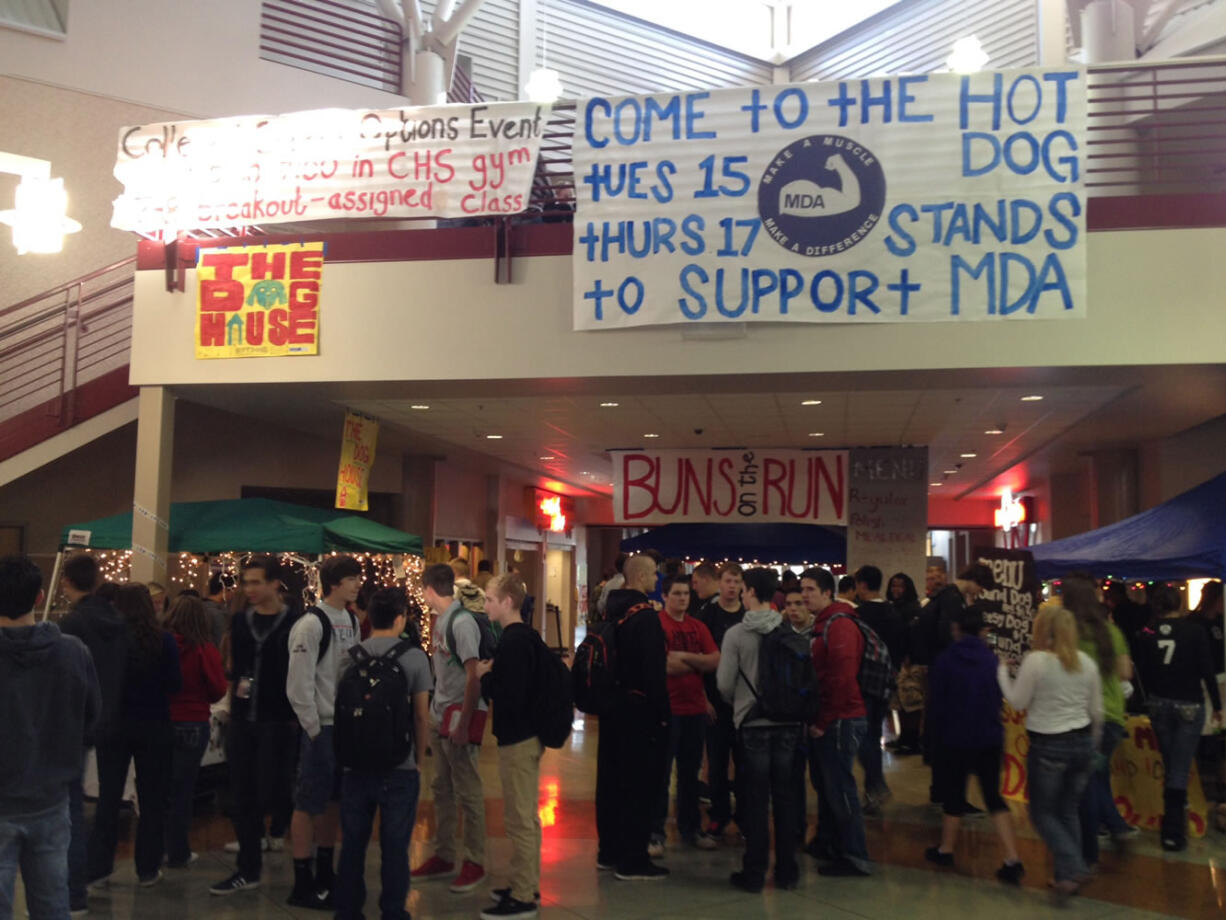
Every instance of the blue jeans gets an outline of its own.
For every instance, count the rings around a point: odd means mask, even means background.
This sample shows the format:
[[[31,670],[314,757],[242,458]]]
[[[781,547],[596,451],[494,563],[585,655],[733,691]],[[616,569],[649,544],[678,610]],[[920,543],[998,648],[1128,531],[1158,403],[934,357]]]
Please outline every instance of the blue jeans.
[[[175,722],[173,726],[173,745],[171,758],[166,830],[166,854],[169,865],[182,865],[188,861],[191,853],[189,836],[195,787],[202,757],[208,745],[210,730],[209,722]]]
[[[819,848],[826,854],[851,863],[865,873],[871,870],[857,784],[852,769],[867,730],[866,718],[836,719],[817,742],[817,758],[822,787],[819,797],[819,815],[818,832]],[[823,828],[827,824],[834,824],[833,828]]]
[[[775,849],[776,856],[775,873],[777,883],[794,884],[800,875],[795,856],[798,812],[794,798],[794,758],[801,728],[795,725],[790,726],[748,727],[740,729],[741,762],[745,773],[743,786],[745,802],[741,809],[746,845],[743,863],[744,874],[755,883],[764,882],[770,847],[768,814],[774,818]]]
[[[1204,721],[1204,703],[1191,703],[1151,696],[1148,707],[1150,720],[1157,739],[1164,766],[1164,789],[1186,791],[1191,767],[1197,750]]]
[[[670,720],[670,737],[668,755],[663,781],[656,804],[653,834],[663,836],[668,813],[670,781],[675,761],[677,775],[676,812],[678,832],[683,841],[692,841],[700,829],[700,814],[698,796],[698,775],[701,767],[706,721],[705,714],[692,715],[673,715]]]
[[[408,854],[420,789],[419,771],[398,769],[382,772],[345,771],[342,781],[341,816],[342,844],[336,881],[333,890],[336,920],[360,920],[366,899],[365,866],[375,810],[380,812],[381,884],[379,904],[381,920],[403,920],[407,915],[405,904],[410,885]]]
[[[1119,814],[1114,803],[1114,797],[1111,787],[1111,761],[1114,751],[1126,734],[1124,726],[1111,722],[1105,722],[1099,747],[1104,763],[1092,773],[1080,803],[1080,817],[1083,859],[1088,865],[1097,863],[1099,856],[1098,831],[1104,824],[1113,836],[1125,833],[1130,827]]]
[[[866,730],[857,756],[865,773],[865,793],[869,798],[880,796],[889,792],[883,773],[883,757],[881,744],[884,721],[889,711],[888,705],[884,700],[866,700]]]
[[[26,893],[27,909],[32,920],[61,920],[69,916],[68,879],[68,850],[71,834],[69,803],[66,799],[52,808],[34,815],[0,819],[0,917],[13,918],[16,873],[20,869]]]
[[[1092,770],[1093,740],[1089,729],[1052,735],[1031,733],[1027,766],[1031,821],[1053,855],[1055,881],[1072,881],[1082,877],[1088,872],[1082,856],[1081,828],[1079,818],[1079,804]]]

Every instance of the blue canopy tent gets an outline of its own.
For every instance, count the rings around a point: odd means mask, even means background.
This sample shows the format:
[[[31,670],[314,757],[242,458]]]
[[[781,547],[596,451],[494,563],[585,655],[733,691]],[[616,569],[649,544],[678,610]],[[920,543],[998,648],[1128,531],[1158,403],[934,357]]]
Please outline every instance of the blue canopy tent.
[[[1095,576],[1142,580],[1221,578],[1226,572],[1226,474],[1222,474],[1149,510],[1106,527],[1032,548],[1039,578],[1046,580],[1074,571],[1085,571]]]
[[[844,528],[788,523],[675,523],[661,526],[639,535],[621,541],[620,548],[626,552],[638,552],[653,549],[668,557],[788,564],[792,565],[813,562],[844,564],[846,560],[846,539]]]

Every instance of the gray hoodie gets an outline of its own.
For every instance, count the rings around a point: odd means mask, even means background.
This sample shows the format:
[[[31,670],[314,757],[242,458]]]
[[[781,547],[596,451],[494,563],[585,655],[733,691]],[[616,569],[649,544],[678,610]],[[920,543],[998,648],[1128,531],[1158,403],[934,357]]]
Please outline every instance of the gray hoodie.
[[[344,663],[348,657],[348,650],[361,641],[349,613],[321,602],[317,605],[332,622],[333,637],[321,660],[319,654],[323,631],[321,620],[309,611],[294,623],[288,639],[290,652],[286,688],[286,694],[302,728],[312,740],[319,735],[321,728],[333,724],[337,684]]]
[[[733,706],[734,726],[766,726],[781,724],[765,719],[746,719],[756,701],[754,691],[746,684],[746,678],[757,685],[759,654],[762,637],[776,628],[782,621],[781,614],[769,608],[746,611],[741,622],[729,628],[723,641],[716,679],[721,696]]]

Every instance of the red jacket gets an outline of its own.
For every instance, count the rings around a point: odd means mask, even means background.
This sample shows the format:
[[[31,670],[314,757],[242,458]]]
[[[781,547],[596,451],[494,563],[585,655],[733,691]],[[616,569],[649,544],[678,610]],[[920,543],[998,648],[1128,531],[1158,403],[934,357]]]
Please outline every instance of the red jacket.
[[[819,713],[814,725],[824,732],[835,720],[865,717],[867,713],[858,682],[858,673],[864,652],[864,638],[853,619],[856,615],[854,608],[844,602],[836,601],[827,606],[817,617],[813,626],[812,659],[817,676],[820,702]],[[829,625],[829,644],[822,638],[827,624],[835,614],[846,614]]]
[[[227,686],[219,650],[210,642],[200,646],[188,646],[183,637],[175,635],[180,651],[180,664],[182,675],[182,689],[170,699],[171,720],[177,722],[208,722],[210,718],[210,704],[219,700],[225,695]]]

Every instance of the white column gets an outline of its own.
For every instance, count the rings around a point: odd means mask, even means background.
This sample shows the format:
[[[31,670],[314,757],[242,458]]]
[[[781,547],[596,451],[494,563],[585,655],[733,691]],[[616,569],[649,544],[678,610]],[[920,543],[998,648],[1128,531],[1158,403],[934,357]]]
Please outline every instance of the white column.
[[[164,387],[146,386],[139,389],[137,442],[133,504],[131,579],[138,582],[155,581],[166,584],[174,431],[174,396]]]

